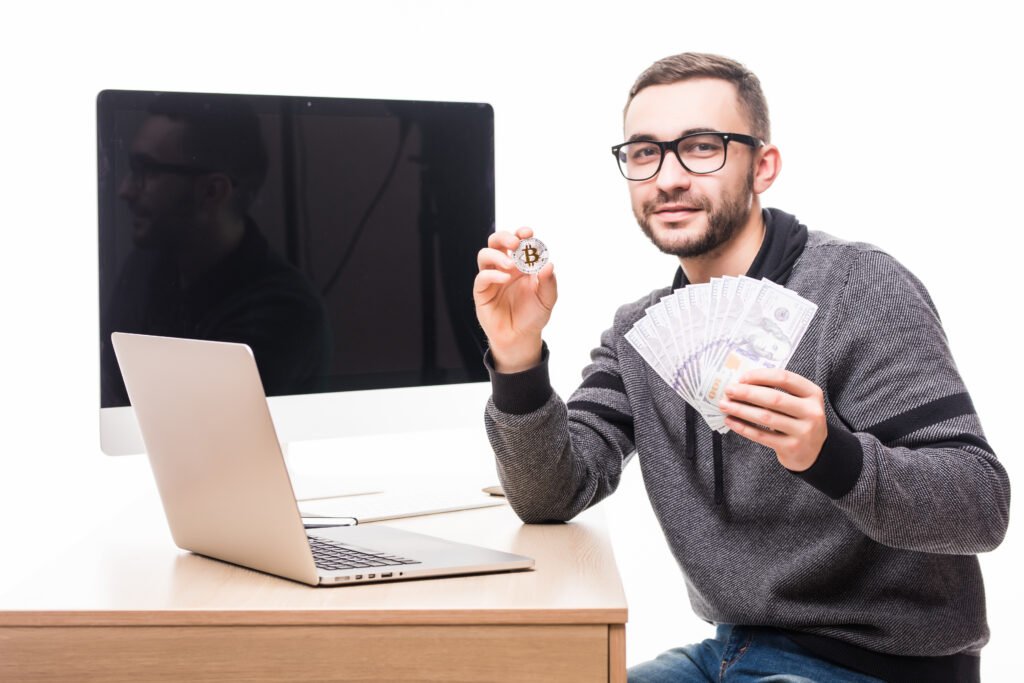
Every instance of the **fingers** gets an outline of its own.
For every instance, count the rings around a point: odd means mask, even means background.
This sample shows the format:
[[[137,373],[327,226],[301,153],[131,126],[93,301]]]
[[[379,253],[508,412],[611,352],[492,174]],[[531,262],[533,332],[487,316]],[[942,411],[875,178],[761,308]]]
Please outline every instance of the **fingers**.
[[[497,231],[488,237],[488,246],[478,252],[477,260],[480,273],[490,270],[509,274],[509,278],[478,278],[474,286],[474,294],[494,285],[507,284],[525,276],[516,266],[509,252],[515,251],[522,240],[533,236],[533,229],[526,227],[521,227],[514,234],[507,231]],[[554,276],[553,263],[549,263],[534,277],[534,290],[542,305],[550,311],[557,299],[557,283]]]
[[[473,289],[474,295],[485,293],[491,286],[507,284],[512,278],[512,274],[498,270],[489,269],[480,271],[475,279]]]
[[[478,251],[478,269],[482,271],[486,269],[496,269],[505,271],[510,273],[516,269],[513,260],[503,250],[487,247]]]
[[[489,248],[501,251],[514,251],[519,245],[520,240],[533,236],[533,230],[527,227],[523,227],[516,230],[514,234],[507,231],[497,231],[489,236],[487,245]]]
[[[554,272],[554,264],[550,261],[537,273],[537,297],[540,302],[548,311],[552,310],[557,300],[557,282]]]
[[[499,231],[491,234],[488,239],[488,245],[478,253],[478,270],[496,269],[515,274],[518,270],[509,254],[517,249],[521,240],[533,236],[532,229],[524,227],[518,229],[514,234],[507,231]]]
[[[743,421],[734,417],[725,416],[725,425],[738,434],[750,440],[777,451],[785,448],[793,442],[793,438],[784,434],[766,431],[752,424]]]
[[[774,449],[780,463],[792,471],[802,471],[813,465],[820,453],[828,432],[824,404],[824,394],[816,384],[798,374],[779,369],[769,370],[752,370],[741,375],[738,382],[725,388],[726,397],[719,404],[725,418],[725,425],[738,434],[764,446]]]
[[[798,432],[800,427],[799,420],[772,409],[764,408],[757,405],[751,405],[727,399],[723,399],[719,404],[720,409],[728,417],[737,418],[753,425],[759,425],[783,434],[793,434]],[[776,390],[774,393],[779,394]]]
[[[775,369],[776,370],[755,370],[742,374],[739,382],[726,387],[725,391],[726,397],[734,403],[740,402],[798,420],[807,420],[818,422],[824,420],[824,398],[822,390],[811,381],[793,372]],[[766,424],[755,419],[756,424]],[[785,391],[779,391],[773,387],[779,387]]]
[[[741,402],[755,406],[795,418],[808,417],[804,399],[770,388],[743,383],[736,383],[725,387],[726,400],[731,399],[734,403]]]
[[[823,395],[821,389],[814,383],[798,374],[783,369],[759,369],[746,372],[739,379],[740,383],[750,385],[758,385],[766,387],[777,387],[797,397],[815,397]]]

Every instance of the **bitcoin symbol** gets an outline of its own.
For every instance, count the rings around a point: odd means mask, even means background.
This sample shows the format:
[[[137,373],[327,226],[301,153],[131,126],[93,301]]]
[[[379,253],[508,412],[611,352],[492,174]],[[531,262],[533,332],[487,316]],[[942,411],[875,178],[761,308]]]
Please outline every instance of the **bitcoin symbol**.
[[[519,241],[519,246],[512,258],[515,262],[517,268],[526,274],[538,273],[548,261],[548,248],[543,245],[545,244],[535,237],[529,237]]]

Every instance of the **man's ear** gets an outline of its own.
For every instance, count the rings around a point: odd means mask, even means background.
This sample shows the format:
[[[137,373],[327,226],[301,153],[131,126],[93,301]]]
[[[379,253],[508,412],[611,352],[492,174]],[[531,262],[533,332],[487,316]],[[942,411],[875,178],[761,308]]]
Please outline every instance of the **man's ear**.
[[[212,173],[200,179],[198,186],[199,192],[199,202],[202,209],[214,210],[226,205],[232,198],[234,191],[234,186],[230,178],[225,173]]]
[[[774,182],[781,170],[781,156],[777,146],[767,144],[758,150],[754,168],[754,174],[753,193],[758,195],[766,191]]]

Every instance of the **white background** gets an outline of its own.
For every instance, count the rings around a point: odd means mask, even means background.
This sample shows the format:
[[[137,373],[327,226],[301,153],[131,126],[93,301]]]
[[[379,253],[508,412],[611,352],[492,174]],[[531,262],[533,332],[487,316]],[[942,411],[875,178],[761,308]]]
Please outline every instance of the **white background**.
[[[849,3],[844,4],[620,2],[601,8],[581,3],[365,2],[40,3],[6,12],[0,30],[2,242],[3,333],[0,342],[3,430],[0,508],[5,554],[26,543],[35,525],[64,522],[64,534],[84,533],[75,520],[81,508],[111,516],[131,493],[123,489],[141,458],[109,459],[99,453],[96,411],[98,392],[95,160],[95,94],[105,88],[146,89],[491,102],[496,111],[497,211],[499,228],[532,225],[552,250],[561,297],[546,337],[552,349],[553,383],[564,397],[574,388],[587,356],[618,305],[669,283],[676,263],[651,247],[636,226],[608,147],[621,141],[621,107],[635,75],[662,56],[686,50],[718,52],[741,60],[759,75],[768,99],[784,172],[762,201],[796,214],[810,228],[879,245],[901,260],[928,286],[945,324],[948,339],[993,447],[1015,479],[1019,428],[1020,307],[1014,303],[1021,246],[1022,110],[1017,90],[1024,59],[1017,23],[990,3]],[[694,618],[633,464],[616,495],[605,504],[630,606],[627,658],[632,665],[673,646],[707,637],[711,628]],[[1013,670],[1013,633],[1023,605],[1015,575],[1024,543],[1013,524],[1002,547],[983,557],[992,639],[982,658],[986,680],[1007,680]],[[477,425],[478,414],[452,416],[453,426]],[[566,146],[564,154],[550,155],[555,140]]]

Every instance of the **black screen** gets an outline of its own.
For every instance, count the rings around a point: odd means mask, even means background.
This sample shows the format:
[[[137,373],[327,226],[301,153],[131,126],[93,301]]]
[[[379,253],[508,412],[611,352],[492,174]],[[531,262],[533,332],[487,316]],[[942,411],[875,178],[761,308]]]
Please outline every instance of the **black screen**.
[[[493,110],[485,104],[111,91],[98,96],[100,346],[102,407],[126,406],[128,401],[109,340],[112,331],[240,342],[251,345],[268,396],[443,384],[487,379],[481,360],[484,340],[473,310],[472,290],[477,254],[494,228],[494,163]]]

